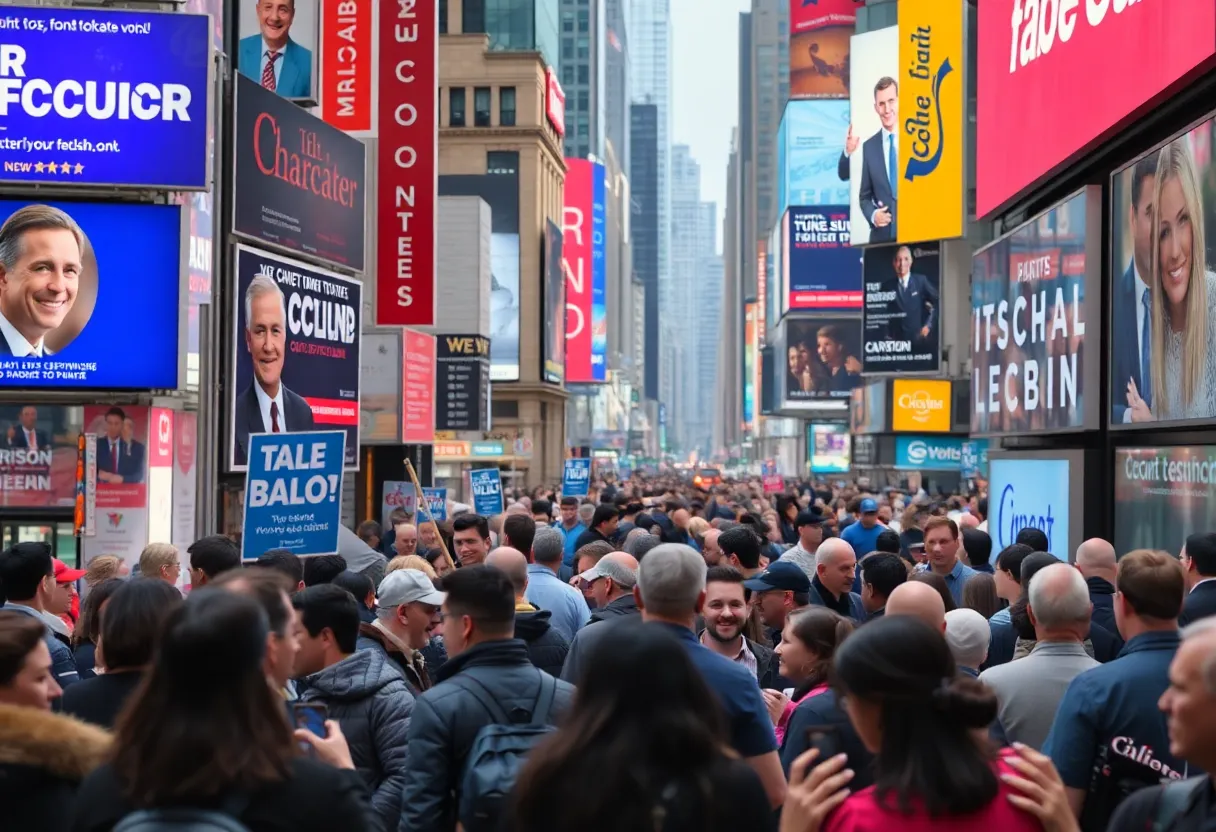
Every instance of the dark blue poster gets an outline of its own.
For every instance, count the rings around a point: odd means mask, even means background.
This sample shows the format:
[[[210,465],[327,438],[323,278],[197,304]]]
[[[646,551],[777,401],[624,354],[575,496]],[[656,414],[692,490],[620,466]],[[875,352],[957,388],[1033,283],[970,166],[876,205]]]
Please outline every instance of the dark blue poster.
[[[37,203],[0,200],[0,247],[14,239],[19,254],[11,270],[0,264],[0,388],[57,387],[124,389],[176,389],[179,381],[179,302],[182,280],[182,210],[179,206],[80,202]]]
[[[233,369],[230,377],[232,427],[231,470],[245,470],[251,434],[343,429],[347,433],[345,467],[358,470],[360,407],[359,391],[362,284],[358,281],[293,260],[237,245],[234,294],[237,319],[233,327]]]
[[[861,252],[850,247],[850,208],[846,205],[806,207],[790,207],[787,216],[787,236],[786,255],[783,260],[789,295],[787,307],[791,310],[810,310],[831,312],[860,310],[862,305],[862,267]]]
[[[165,188],[172,190],[204,189],[208,186],[207,141],[212,44],[208,17],[198,15],[63,8],[9,7],[0,16],[0,181]]]

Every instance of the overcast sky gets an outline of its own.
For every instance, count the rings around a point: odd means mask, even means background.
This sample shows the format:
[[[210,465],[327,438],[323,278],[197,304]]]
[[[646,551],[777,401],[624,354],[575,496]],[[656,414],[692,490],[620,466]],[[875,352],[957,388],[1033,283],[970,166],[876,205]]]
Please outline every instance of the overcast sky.
[[[671,0],[673,54],[672,59],[672,86],[673,144],[687,144],[701,168],[703,200],[716,202],[719,224],[725,211],[727,168],[732,130],[736,126],[738,91],[738,13],[750,9],[750,0]],[[718,248],[721,252],[721,229],[719,225]]]

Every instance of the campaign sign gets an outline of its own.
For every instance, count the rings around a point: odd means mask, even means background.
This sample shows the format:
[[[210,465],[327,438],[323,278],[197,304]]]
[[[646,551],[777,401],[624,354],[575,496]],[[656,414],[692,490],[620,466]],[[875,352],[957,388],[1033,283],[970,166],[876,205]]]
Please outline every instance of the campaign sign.
[[[590,458],[572,458],[565,460],[561,493],[563,497],[568,496],[582,497],[587,495],[589,490],[591,462]]]
[[[207,136],[212,48],[208,17],[199,15],[63,8],[6,7],[0,21],[0,182],[163,188],[169,190],[203,190],[209,186]]]
[[[256,434],[251,437],[250,458],[247,476],[242,537],[242,560],[254,560],[271,549],[286,549],[300,556],[337,553],[339,528],[341,524],[341,502],[346,435],[345,431],[318,431],[314,432]]]
[[[469,474],[470,484],[473,497],[473,506],[475,514],[487,517],[503,512],[503,495],[500,471],[496,468],[470,470]]]
[[[422,491],[425,500],[426,508],[422,515],[437,522],[447,521],[447,488],[435,488],[423,487]]]

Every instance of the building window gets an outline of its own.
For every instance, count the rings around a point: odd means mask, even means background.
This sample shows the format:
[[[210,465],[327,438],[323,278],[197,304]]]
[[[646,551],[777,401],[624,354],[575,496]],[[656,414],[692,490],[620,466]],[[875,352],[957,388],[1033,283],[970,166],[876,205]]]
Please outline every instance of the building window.
[[[566,38],[568,39],[563,39],[562,48],[562,61],[569,61],[573,59],[574,54],[573,43],[572,39]]]
[[[569,64],[567,64],[562,67],[562,85],[567,88],[573,85],[574,81],[574,68]]]
[[[491,399],[491,414],[493,419],[519,419],[519,401]]]
[[[577,92],[576,109],[581,112],[588,112],[590,108],[589,105],[589,92],[584,89]]]
[[[460,88],[451,88],[449,91],[449,125],[455,127],[462,127],[466,126],[466,89],[462,87]]]
[[[573,32],[575,26],[573,14],[570,12],[562,12],[562,32]]]
[[[589,39],[586,37],[580,37],[578,41],[577,54],[578,58],[584,60],[589,59]]]
[[[589,33],[589,10],[580,10],[578,13],[578,31],[581,33]]]
[[[485,33],[485,0],[462,0],[462,33]]]
[[[486,156],[487,174],[496,175],[510,175],[518,173],[520,155],[518,151],[488,151]]]
[[[500,91],[500,125],[506,127],[512,127],[516,125],[516,89],[513,87],[502,87]]]
[[[439,0],[438,13],[438,30],[440,34],[448,34],[448,0]]]
[[[589,83],[589,67],[586,63],[578,65],[578,83],[585,85]]]
[[[491,126],[491,89],[487,87],[478,87],[474,89],[474,127],[487,127]]]

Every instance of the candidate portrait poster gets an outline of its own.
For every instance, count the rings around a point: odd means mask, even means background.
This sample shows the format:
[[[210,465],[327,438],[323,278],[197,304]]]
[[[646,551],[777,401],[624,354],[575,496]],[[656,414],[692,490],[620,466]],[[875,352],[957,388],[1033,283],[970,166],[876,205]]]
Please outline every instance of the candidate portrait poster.
[[[318,102],[319,3],[302,0],[238,0],[239,19],[238,71],[264,88],[299,104],[312,105]]]
[[[129,566],[137,563],[141,551],[148,541],[148,449],[149,407],[122,405],[91,405],[84,408],[84,431],[96,435],[96,515],[94,535],[84,537],[85,562],[100,554],[119,555]]]
[[[857,318],[834,317],[787,318],[785,322],[787,359],[785,389],[787,401],[793,402],[830,399],[848,400],[853,390],[865,383],[861,375],[860,322]]]
[[[284,257],[237,245],[234,293],[236,320],[233,330],[233,368],[229,377],[231,426],[229,464],[232,471],[246,470],[250,434],[342,429],[347,433],[345,468],[358,469],[360,357],[362,285],[359,281]]]
[[[82,408],[32,404],[6,404],[0,407],[0,506],[38,508],[75,506],[78,435],[83,431]]]
[[[892,26],[851,37],[850,55],[850,101],[851,125],[845,149],[849,165],[852,246],[861,246],[896,242],[898,213],[900,123],[899,118],[899,27]]]
[[[940,248],[938,244],[896,245],[867,248],[864,255],[863,372],[878,374],[911,373],[936,373],[940,369],[941,343]]]

